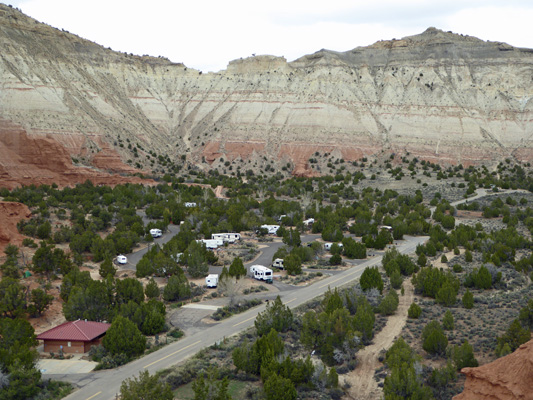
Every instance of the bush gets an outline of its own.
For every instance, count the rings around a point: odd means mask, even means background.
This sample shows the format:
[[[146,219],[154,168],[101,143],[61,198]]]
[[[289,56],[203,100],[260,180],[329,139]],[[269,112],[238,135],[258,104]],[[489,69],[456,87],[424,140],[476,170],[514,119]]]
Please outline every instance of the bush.
[[[145,349],[146,339],[142,334],[134,323],[128,319],[118,315],[113,321],[106,333],[102,342],[107,351],[114,356],[120,354],[124,354],[129,358],[134,357],[143,353]]]
[[[423,345],[423,349],[427,352],[431,354],[436,354],[440,355],[444,353],[448,344],[448,340],[444,332],[442,327],[438,321],[433,320],[427,324],[424,328],[422,333]]]
[[[478,363],[474,355],[473,348],[466,339],[465,342],[460,346],[453,346],[450,352],[451,357],[457,370],[467,367],[477,367]]]
[[[453,330],[454,328],[454,319],[453,315],[450,310],[447,310],[443,318],[443,328],[446,330]]]
[[[414,319],[418,319],[420,316],[422,312],[422,311],[421,307],[417,304],[413,302],[410,306],[408,310],[408,317]]]
[[[379,272],[378,267],[366,267],[360,279],[360,284],[361,288],[365,291],[374,288],[378,289],[381,294],[384,286],[381,275]]]
[[[462,298],[462,302],[464,307],[467,309],[469,309],[473,308],[474,304],[474,297],[472,293],[467,289],[465,293]]]
[[[387,295],[383,298],[379,305],[379,310],[382,315],[392,315],[397,310],[399,302],[399,300],[397,292],[393,289],[391,289]]]
[[[454,264],[452,267],[452,268],[455,273],[459,273],[463,272],[463,269],[461,265],[459,264]]]

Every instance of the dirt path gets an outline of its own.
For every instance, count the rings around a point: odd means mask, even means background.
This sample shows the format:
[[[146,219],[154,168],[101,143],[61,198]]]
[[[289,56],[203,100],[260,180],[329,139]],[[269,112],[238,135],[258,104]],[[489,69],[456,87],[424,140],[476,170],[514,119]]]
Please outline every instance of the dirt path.
[[[372,345],[366,347],[357,353],[358,362],[358,366],[355,370],[351,372],[345,380],[352,386],[347,393],[351,399],[366,400],[381,399],[383,395],[382,389],[378,387],[377,383],[374,379],[374,371],[382,365],[378,359],[381,350],[390,348],[396,339],[400,334],[406,322],[408,309],[414,299],[414,289],[409,279],[405,279],[403,284],[404,290],[404,295],[400,296],[398,309],[395,314],[389,317],[386,325],[375,337]]]

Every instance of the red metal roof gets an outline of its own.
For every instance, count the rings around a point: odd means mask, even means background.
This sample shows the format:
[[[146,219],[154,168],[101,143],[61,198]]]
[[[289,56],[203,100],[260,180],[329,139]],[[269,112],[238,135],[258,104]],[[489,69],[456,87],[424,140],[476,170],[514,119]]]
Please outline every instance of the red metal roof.
[[[40,340],[56,340],[79,341],[90,341],[106,332],[111,324],[91,321],[77,320],[75,321],[69,321],[42,333],[36,337]]]

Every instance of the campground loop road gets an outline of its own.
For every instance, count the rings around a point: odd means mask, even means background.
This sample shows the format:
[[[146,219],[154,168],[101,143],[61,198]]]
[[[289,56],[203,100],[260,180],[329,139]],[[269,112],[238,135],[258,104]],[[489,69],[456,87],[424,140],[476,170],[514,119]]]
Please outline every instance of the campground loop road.
[[[137,375],[141,372],[147,370],[152,374],[159,370],[170,367],[185,360],[204,348],[212,345],[238,333],[252,326],[258,313],[265,310],[266,303],[242,313],[235,315],[195,334],[184,338],[148,355],[115,369],[98,371],[86,374],[52,375],[43,375],[43,377],[71,382],[80,388],[64,399],[71,400],[114,400],[119,392],[121,383],[126,379]],[[313,284],[288,290],[285,288],[277,293],[285,304],[293,309],[323,294],[328,290],[348,285],[360,277],[365,268],[380,265],[382,258],[383,252],[376,252],[375,256],[362,262],[358,260],[348,261],[354,266],[341,272],[332,273],[332,275]],[[411,254],[415,252],[417,245],[425,242],[429,237],[415,237],[405,236],[404,240],[396,242],[396,247],[402,254]],[[262,254],[252,263],[257,264],[269,265],[276,250],[284,244],[278,242],[272,242],[262,249]],[[522,192],[518,190],[512,190],[490,193],[483,189],[478,189],[476,196],[450,203],[454,206],[467,201],[471,201],[486,196]],[[163,244],[179,231],[179,226],[170,226],[169,232],[154,241]],[[147,249],[128,255],[130,267],[134,267]],[[313,240],[319,235],[306,235],[301,237],[303,242]]]
[[[266,307],[265,303],[259,306],[220,322],[191,336],[186,337],[159,350],[118,368],[110,370],[103,370],[85,374],[59,375],[42,375],[46,378],[69,381],[80,388],[67,397],[68,400],[108,400],[115,399],[120,390],[120,385],[125,379],[133,377],[146,370],[152,374],[161,369],[168,368],[185,360],[204,348],[212,345],[238,333],[252,326],[258,313],[264,311]],[[291,290],[284,290],[277,293],[285,304],[293,309],[325,293],[329,288],[334,289],[348,284],[359,278],[366,267],[380,265],[382,258],[381,254],[312,284],[302,287],[295,287]],[[417,245],[426,241],[428,237],[406,237],[404,241],[399,241],[397,247],[400,252],[409,254],[414,252]],[[273,242],[268,247],[263,249],[263,254],[253,263],[258,263],[268,259],[269,264],[273,254],[283,243]],[[304,240],[314,239],[317,235],[307,235]]]

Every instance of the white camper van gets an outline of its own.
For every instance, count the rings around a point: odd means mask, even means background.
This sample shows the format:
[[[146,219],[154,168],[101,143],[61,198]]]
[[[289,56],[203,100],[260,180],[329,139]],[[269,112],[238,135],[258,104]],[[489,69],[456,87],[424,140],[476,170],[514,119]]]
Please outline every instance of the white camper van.
[[[262,265],[253,265],[250,267],[250,271],[253,277],[258,280],[262,280],[267,282],[268,283],[272,283],[273,277],[273,270]]]
[[[218,279],[219,275],[217,274],[209,274],[205,279],[206,284],[207,288],[216,288],[218,284]]]
[[[161,229],[150,229],[150,233],[153,238],[157,238],[162,236],[162,232]]]
[[[272,266],[279,269],[284,269],[283,259],[279,258],[278,258],[273,261]]]
[[[122,255],[118,255],[116,259],[119,264],[127,264],[128,261],[126,256]]]

